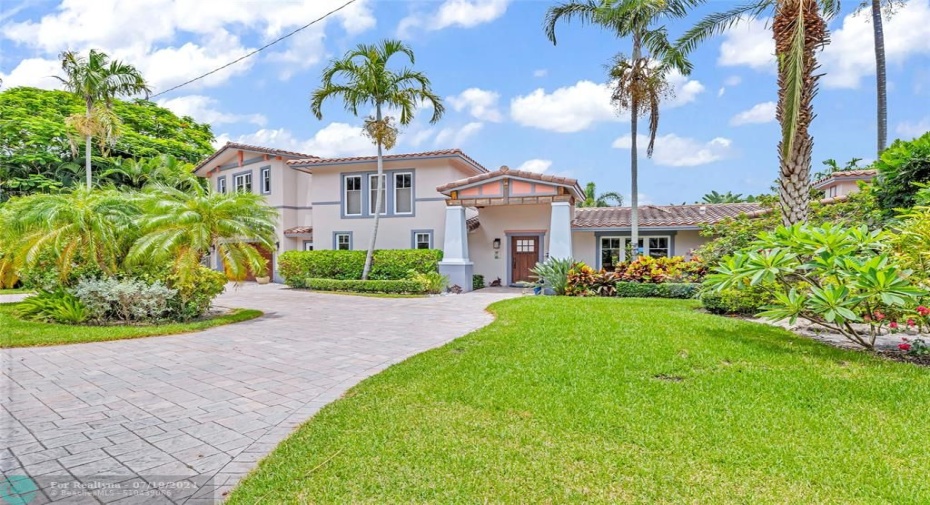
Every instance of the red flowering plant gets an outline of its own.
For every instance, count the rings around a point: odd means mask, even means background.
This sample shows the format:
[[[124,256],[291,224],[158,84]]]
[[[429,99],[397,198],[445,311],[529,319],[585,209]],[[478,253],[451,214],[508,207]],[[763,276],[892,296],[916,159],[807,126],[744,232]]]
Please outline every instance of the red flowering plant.
[[[898,349],[910,355],[919,356],[923,356],[930,355],[930,342],[929,342],[923,338],[918,338],[910,339],[904,336],[901,343],[898,344]]]

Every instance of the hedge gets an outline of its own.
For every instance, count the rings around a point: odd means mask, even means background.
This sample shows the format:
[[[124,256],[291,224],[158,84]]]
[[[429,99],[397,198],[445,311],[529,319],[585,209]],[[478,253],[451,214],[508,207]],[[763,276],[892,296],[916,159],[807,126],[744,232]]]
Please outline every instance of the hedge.
[[[748,287],[741,290],[731,289],[722,291],[706,290],[700,294],[700,300],[704,308],[710,313],[725,315],[737,315],[754,316],[763,310],[763,306],[767,305],[773,301],[773,296],[762,288],[754,287]]]
[[[296,287],[293,283],[303,278],[346,280],[357,280],[361,278],[364,267],[366,251],[319,250],[317,251],[289,251],[280,255],[278,267],[287,284]],[[412,249],[408,250],[376,250],[373,257],[372,269],[368,279],[375,280],[401,280],[407,278],[410,270],[425,274],[438,271],[438,264],[442,257],[442,250]]]
[[[344,280],[309,278],[304,278],[297,287],[308,288],[312,290],[346,292],[369,293],[408,294],[422,294],[426,292],[422,282],[411,280]]]
[[[701,289],[701,284],[693,283],[661,283],[657,284],[651,283],[627,282],[622,281],[615,283],[617,297],[665,298],[687,299],[696,298]]]

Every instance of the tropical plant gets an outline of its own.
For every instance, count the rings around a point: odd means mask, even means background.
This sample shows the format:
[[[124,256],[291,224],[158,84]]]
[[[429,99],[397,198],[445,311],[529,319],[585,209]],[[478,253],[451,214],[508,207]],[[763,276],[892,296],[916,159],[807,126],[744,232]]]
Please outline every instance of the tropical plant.
[[[614,206],[622,206],[623,202],[623,196],[616,192],[609,192],[597,194],[595,182],[588,182],[585,188],[585,199],[576,203],[577,207],[587,208],[596,207],[610,207],[612,202]]]
[[[421,283],[423,292],[431,294],[437,294],[443,292],[448,285],[448,277],[438,272],[434,272],[422,273],[415,270],[410,270],[407,277],[411,280]]]
[[[221,193],[208,190],[198,185],[182,190],[161,184],[149,185],[139,198],[139,204],[143,211],[137,222],[141,236],[133,244],[126,257],[129,265],[166,262],[172,264],[172,271],[184,282],[187,276],[196,274],[204,257],[212,251],[219,257],[230,280],[242,281],[250,272],[258,272],[266,261],[257,247],[274,250],[276,237],[274,231],[278,214],[276,210],[266,205],[261,195],[242,192]]]
[[[897,209],[904,209],[913,207],[917,202],[917,195],[921,188],[921,184],[930,183],[930,131],[923,135],[910,141],[897,140],[883,152],[879,159],[874,162],[873,167],[878,170],[878,177],[875,186],[876,196],[886,218],[894,217]]]
[[[109,277],[100,279],[83,279],[73,288],[72,293],[86,309],[86,318],[97,324],[110,322],[133,323],[148,323],[160,320],[168,316],[171,300],[177,295],[177,291],[169,288],[159,282],[148,284],[140,280]]]
[[[914,276],[920,278],[926,287],[930,290],[930,205],[926,206],[918,206],[902,212],[895,226],[895,233],[892,237],[895,256],[898,262],[907,268],[914,271]]]
[[[150,89],[139,71],[133,66],[117,60],[111,60],[106,53],[91,49],[87,57],[81,56],[72,51],[63,52],[60,56],[65,77],[55,76],[67,90],[81,98],[84,102],[85,108],[84,115],[72,115],[69,119],[70,125],[85,138],[85,172],[87,189],[92,187],[91,159],[91,143],[93,137],[98,137],[102,146],[112,142],[119,129],[120,121],[111,108],[112,100],[117,97],[143,94],[147,97]]]
[[[128,189],[143,189],[147,184],[160,183],[179,188],[187,187],[193,184],[199,184],[203,181],[192,173],[193,165],[189,163],[185,163],[170,155],[162,155],[157,157],[140,159],[126,158],[116,158],[111,161],[110,167],[100,172],[99,179],[109,181]]]
[[[361,44],[346,53],[341,59],[334,60],[323,70],[322,85],[312,94],[311,109],[317,119],[322,119],[322,103],[331,98],[341,100],[346,111],[358,117],[360,107],[374,107],[374,116],[366,118],[364,131],[377,147],[377,190],[373,226],[361,279],[368,280],[376,242],[384,194],[383,150],[393,149],[397,136],[397,129],[393,123],[394,118],[383,114],[390,109],[399,109],[399,125],[409,125],[420,104],[429,103],[434,110],[430,122],[435,124],[445,111],[441,99],[432,92],[429,79],[421,72],[406,68],[395,71],[388,67],[391,57],[398,54],[407,56],[411,65],[415,63],[414,53],[407,44],[396,40],[384,40],[374,45]]]
[[[881,231],[869,231],[867,227],[848,228],[838,225],[813,226],[796,225],[761,234],[759,240],[746,249],[724,259],[707,279],[704,285],[718,291],[770,286],[774,301],[759,316],[778,321],[788,319],[793,325],[799,317],[817,326],[837,332],[855,344],[871,349],[884,327],[894,321],[888,314],[903,313],[914,307],[926,292],[912,285],[908,277],[912,273],[896,265],[886,248],[887,234]]]
[[[88,318],[88,312],[81,300],[69,292],[62,290],[47,292],[41,292],[24,300],[16,306],[15,312],[18,317],[32,321],[67,324],[79,324],[85,322]]]
[[[632,38],[632,55],[628,58],[618,54],[609,68],[613,101],[620,111],[629,111],[631,116],[631,244],[637,244],[639,223],[638,204],[638,117],[649,113],[649,141],[646,155],[651,157],[659,120],[659,106],[662,99],[671,93],[666,77],[667,73],[674,69],[687,75],[692,68],[682,53],[669,42],[665,26],[654,26],[664,20],[684,17],[701,0],[673,0],[651,1],[627,0],[573,0],[548,9],[544,24],[545,33],[552,43],[556,44],[555,26],[561,20],[575,20],[607,29],[619,38]]]
[[[821,161],[825,168],[818,172],[812,174],[811,180],[815,182],[824,179],[837,172],[859,170],[863,169],[858,163],[863,160],[860,158],[853,158],[847,162],[843,167],[834,159],[831,158]]]
[[[564,295],[568,279],[568,274],[575,262],[571,259],[554,258],[550,258],[543,262],[538,263],[530,271],[533,277],[537,279],[545,287],[551,288],[556,295]]]
[[[720,193],[716,191],[712,191],[706,194],[702,197],[702,202],[711,204],[730,203],[739,203],[748,201],[748,199],[744,198],[742,194],[735,194],[730,191],[724,193]]]
[[[683,52],[689,53],[701,42],[714,35],[720,34],[738,23],[773,15],[771,24],[775,41],[775,52],[778,68],[778,98],[776,115],[781,127],[781,138],[777,148],[780,162],[779,199],[783,225],[807,222],[810,206],[810,179],[813,139],[808,130],[814,116],[812,100],[817,91],[818,74],[815,54],[828,40],[827,21],[839,12],[839,2],[835,0],[754,0],[729,10],[707,16],[681,38],[678,43]]]

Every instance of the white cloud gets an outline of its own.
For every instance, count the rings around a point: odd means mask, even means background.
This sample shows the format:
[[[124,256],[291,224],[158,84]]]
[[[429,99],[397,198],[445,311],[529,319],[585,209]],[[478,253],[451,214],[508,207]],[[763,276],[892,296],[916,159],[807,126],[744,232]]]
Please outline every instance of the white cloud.
[[[776,103],[771,101],[757,104],[747,110],[740,112],[732,117],[730,121],[730,125],[735,126],[750,124],[759,124],[771,122],[776,119]]]
[[[516,168],[516,170],[525,171],[536,173],[544,173],[550,168],[553,163],[552,160],[542,159],[531,159],[524,162]]]
[[[409,38],[414,29],[421,29],[429,31],[441,30],[450,27],[469,28],[496,20],[505,13],[510,0],[445,0],[434,13],[416,13],[403,18],[398,25],[397,32],[399,38]]]
[[[686,167],[703,165],[727,158],[732,154],[732,141],[726,138],[718,137],[706,142],[684,137],[680,137],[674,134],[669,134],[656,137],[655,147],[652,159],[656,165],[678,167]],[[630,149],[632,136],[627,134],[618,138],[613,142],[612,147],[620,149]],[[637,135],[637,147],[644,154],[648,143],[648,137],[644,135]]]
[[[502,119],[502,115],[498,108],[499,95],[497,92],[484,90],[477,88],[470,88],[465,90],[460,94],[448,97],[448,101],[455,111],[460,111],[465,110],[476,119],[494,122],[500,122]]]
[[[363,135],[361,127],[342,123],[334,122],[319,130],[309,139],[298,139],[289,129],[261,129],[253,133],[239,136],[234,139],[227,134],[219,135],[216,142],[221,144],[228,140],[232,140],[243,143],[290,150],[322,157],[357,156],[366,156],[375,154],[375,148],[371,141]]]
[[[930,115],[916,122],[903,122],[898,124],[896,128],[897,133],[903,137],[901,138],[909,139],[918,137],[930,131]]]
[[[8,74],[0,72],[0,79],[2,79],[4,88],[9,88],[19,86],[27,86],[48,89],[56,89],[61,87],[60,82],[51,76],[61,74],[61,63],[55,60],[39,58],[28,58],[20,61],[14,69]]]
[[[544,77],[548,75],[548,70],[546,69],[538,69],[533,71],[533,77],[539,78]]]
[[[55,61],[59,52],[71,49],[83,53],[90,48],[97,48],[138,67],[157,90],[174,85],[231,61],[259,45],[298,27],[342,4],[342,0],[293,0],[276,4],[274,8],[257,8],[252,0],[227,0],[220,9],[215,2],[203,2],[164,0],[145,0],[144,4],[111,0],[64,0],[57,8],[38,19],[3,24],[0,38],[24,47],[37,58]],[[322,41],[328,26],[339,25],[346,34],[354,35],[375,25],[368,0],[362,0],[261,54],[243,61],[198,83],[198,86],[215,86],[246,70],[260,58],[281,62],[283,68],[292,69],[313,65],[326,53]],[[22,64],[8,74],[17,82],[34,81],[42,76],[40,68],[26,68]],[[240,41],[246,37],[255,41],[247,46]]]
[[[463,126],[459,127],[448,127],[444,128],[437,133],[434,139],[434,145],[450,148],[456,148],[460,147],[471,137],[478,133],[483,127],[483,123],[479,122],[470,122]]]
[[[825,87],[842,88],[859,88],[861,78],[875,73],[875,65],[873,29],[870,16],[849,14],[843,18],[841,26],[831,31],[831,41],[818,58],[822,65],[822,71],[826,74],[822,80]],[[902,64],[911,57],[930,54],[930,0],[911,0],[896,8],[893,16],[884,19],[885,55],[889,67]]]
[[[774,42],[770,29],[766,27],[770,20],[766,19],[757,20],[753,19],[739,23],[724,34],[724,39],[720,46],[720,51],[717,63],[721,66],[748,66],[756,70],[774,72],[776,69],[774,53]]]
[[[250,123],[260,126],[264,126],[268,120],[263,114],[235,114],[218,111],[219,102],[211,97],[200,95],[187,95],[174,98],[158,100],[158,105],[169,109],[181,116],[189,116],[200,122],[204,122],[213,125],[236,123]]]
[[[725,86],[732,87],[739,86],[742,82],[742,78],[737,75],[733,75],[727,77],[724,81]]]
[[[519,124],[546,130],[566,133],[582,131],[599,122],[616,121],[623,120],[629,117],[628,112],[618,116],[617,110],[611,102],[611,91],[608,85],[582,80],[571,86],[562,87],[548,93],[541,87],[526,95],[519,96],[511,100],[510,109],[511,118]],[[667,78],[672,87],[674,96],[663,106],[674,108],[693,102],[705,89],[702,83],[684,76],[677,72],[671,72]]]

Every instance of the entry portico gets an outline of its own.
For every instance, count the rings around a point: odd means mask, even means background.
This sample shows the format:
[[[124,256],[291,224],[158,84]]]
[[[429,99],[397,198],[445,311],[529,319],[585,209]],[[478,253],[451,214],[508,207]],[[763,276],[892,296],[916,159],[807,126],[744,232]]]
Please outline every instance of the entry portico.
[[[481,174],[440,186],[436,189],[447,198],[444,249],[444,257],[439,270],[449,277],[450,284],[455,284],[466,290],[471,289],[473,274],[482,274],[488,283],[498,279],[505,285],[532,280],[530,270],[535,264],[548,258],[572,258],[572,223],[576,201],[584,198],[583,192],[575,179],[511,170],[505,166],[496,171]]]

